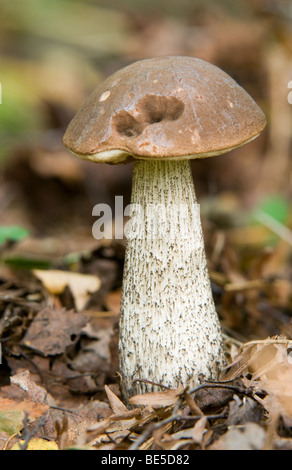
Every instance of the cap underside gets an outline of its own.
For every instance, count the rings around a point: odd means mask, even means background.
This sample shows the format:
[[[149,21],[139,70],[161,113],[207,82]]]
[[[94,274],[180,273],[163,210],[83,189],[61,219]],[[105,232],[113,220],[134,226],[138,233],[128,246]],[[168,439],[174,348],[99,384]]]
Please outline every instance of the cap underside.
[[[203,159],[220,155],[224,154],[244,145],[249,142],[255,139],[260,134],[257,134],[241,144],[236,146],[212,152],[199,154],[187,155],[180,155],[169,157],[157,157],[149,156],[151,157],[134,155],[128,153],[123,150],[118,149],[99,152],[92,154],[84,155],[71,152],[78,157],[82,159],[88,160],[97,163],[119,164],[123,164],[128,163],[135,160],[151,160],[176,161],[196,159]]]

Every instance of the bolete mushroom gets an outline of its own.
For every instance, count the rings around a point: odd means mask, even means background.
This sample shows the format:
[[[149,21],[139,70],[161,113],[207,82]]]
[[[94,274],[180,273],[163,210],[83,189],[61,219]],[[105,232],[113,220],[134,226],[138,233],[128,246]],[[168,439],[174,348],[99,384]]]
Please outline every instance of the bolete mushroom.
[[[99,163],[119,164],[134,161],[132,193],[132,215],[127,237],[120,320],[119,345],[121,384],[125,398],[136,393],[155,390],[154,382],[171,388],[197,384],[200,373],[208,380],[218,379],[218,373],[226,362],[221,330],[212,295],[208,273],[199,209],[196,199],[190,164],[191,159],[210,157],[225,153],[250,141],[260,134],[266,122],[263,112],[245,90],[219,68],[201,59],[170,56],[138,61],[114,73],[94,91],[70,123],[64,137],[64,145],[77,156]]]

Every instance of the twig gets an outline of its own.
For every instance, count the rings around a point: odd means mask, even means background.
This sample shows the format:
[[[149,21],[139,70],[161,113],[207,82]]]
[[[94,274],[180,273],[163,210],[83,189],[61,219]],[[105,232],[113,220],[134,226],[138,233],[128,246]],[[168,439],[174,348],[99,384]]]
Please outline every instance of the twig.
[[[8,446],[12,439],[16,437],[18,435],[18,431],[17,433],[12,434],[7,440],[4,445],[3,449],[1,450],[7,450]]]
[[[279,337],[280,338],[275,338],[260,340],[254,340],[244,343],[241,347],[242,349],[248,347],[252,345],[261,344],[265,345],[268,344],[286,344],[288,348],[288,346],[292,343],[292,340],[287,338],[283,338]]]
[[[29,414],[26,412],[23,420],[24,430],[25,439],[23,444],[22,445],[19,441],[20,450],[27,450],[27,449],[29,442],[32,438],[45,423],[45,415],[41,416],[36,426],[33,430],[29,431],[28,428],[29,422],[28,417],[29,419]]]
[[[252,389],[248,388],[243,388],[239,386],[231,385],[229,385],[225,383],[205,383],[196,387],[188,393],[192,394],[202,389],[207,388],[222,388],[231,390],[235,392],[245,394],[243,395],[251,396],[253,392],[252,393]]]
[[[50,408],[51,409],[64,412],[65,413],[69,413],[75,415],[79,417],[81,417],[83,416],[79,413],[75,411],[65,408],[57,406],[55,406],[51,405]]]
[[[129,450],[138,450],[141,445],[148,439],[153,432],[162,427],[174,422],[189,421],[196,421],[202,418],[202,416],[184,416],[180,414],[172,414],[171,416],[159,422],[150,424],[142,434],[135,441],[129,448]],[[211,420],[213,419],[226,418],[226,413],[221,414],[213,415],[205,415],[206,418]]]

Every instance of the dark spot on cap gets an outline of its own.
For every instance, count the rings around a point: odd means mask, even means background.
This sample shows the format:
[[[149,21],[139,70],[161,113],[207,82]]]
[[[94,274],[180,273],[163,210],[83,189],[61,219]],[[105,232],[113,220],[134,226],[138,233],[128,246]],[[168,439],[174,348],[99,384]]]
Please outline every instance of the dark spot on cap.
[[[184,103],[172,95],[167,97],[163,96],[149,95],[139,101],[138,106],[142,114],[144,119],[148,124],[152,124],[160,122],[164,120],[170,121],[174,121],[178,119],[182,114],[184,110]]]
[[[113,125],[116,130],[121,136],[126,137],[136,137],[140,135],[142,133],[143,129],[143,125],[139,122],[129,113],[123,110],[113,116]]]

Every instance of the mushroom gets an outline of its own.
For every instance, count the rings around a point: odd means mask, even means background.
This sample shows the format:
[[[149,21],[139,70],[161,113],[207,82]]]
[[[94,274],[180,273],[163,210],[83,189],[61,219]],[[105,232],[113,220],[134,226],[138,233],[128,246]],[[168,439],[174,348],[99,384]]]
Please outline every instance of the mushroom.
[[[70,123],[63,139],[64,145],[78,157],[101,163],[119,164],[134,161],[131,207],[131,217],[127,231],[127,245],[125,257],[119,332],[119,356],[122,393],[126,399],[133,394],[156,390],[155,383],[171,388],[196,385],[201,374],[208,380],[216,380],[225,362],[225,353],[220,324],[215,308],[208,273],[199,209],[196,198],[190,165],[190,159],[210,157],[225,153],[256,138],[265,127],[266,121],[263,112],[245,90],[219,68],[203,60],[191,57],[171,56],[138,61],[119,70],[102,83],[91,95]]]

